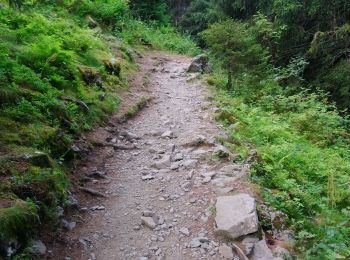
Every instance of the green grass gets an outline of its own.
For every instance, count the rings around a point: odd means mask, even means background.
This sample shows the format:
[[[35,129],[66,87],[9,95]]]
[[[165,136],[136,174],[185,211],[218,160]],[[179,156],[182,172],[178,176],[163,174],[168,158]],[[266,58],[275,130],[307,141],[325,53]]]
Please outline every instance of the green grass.
[[[260,158],[254,163],[252,171],[252,179],[263,187],[262,192],[267,203],[289,215],[289,223],[296,233],[297,244],[296,249],[301,259],[325,259],[348,258],[350,254],[350,227],[349,223],[350,209],[350,138],[348,132],[349,122],[347,118],[342,117],[334,106],[326,103],[325,97],[320,94],[312,94],[308,92],[303,92],[299,94],[289,94],[288,89],[283,90],[274,80],[268,79],[259,83],[252,83],[250,75],[236,78],[235,93],[229,93],[221,88],[217,92],[217,101],[222,109],[220,120],[227,125],[235,124],[234,129],[228,128],[234,148],[244,159],[248,152],[248,147],[253,147],[257,149]],[[223,88],[225,80],[217,73],[207,80],[211,84]]]
[[[129,75],[136,70],[137,50],[157,49],[189,54],[198,53],[198,49],[190,38],[182,36],[169,26],[148,25],[131,17],[127,1],[117,0],[27,1],[17,1],[22,8],[11,8],[6,1],[0,0],[0,179],[0,241],[19,240],[24,248],[31,236],[38,232],[37,222],[43,225],[49,222],[55,225],[57,206],[65,203],[70,185],[66,162],[76,157],[71,148],[77,136],[99,124],[103,124],[118,108],[121,101],[118,95],[119,90],[127,88]],[[148,101],[143,98],[128,111],[128,116],[134,116]],[[90,29],[92,19],[98,26]],[[4,253],[0,248],[0,258]],[[110,63],[114,59],[116,63]]]

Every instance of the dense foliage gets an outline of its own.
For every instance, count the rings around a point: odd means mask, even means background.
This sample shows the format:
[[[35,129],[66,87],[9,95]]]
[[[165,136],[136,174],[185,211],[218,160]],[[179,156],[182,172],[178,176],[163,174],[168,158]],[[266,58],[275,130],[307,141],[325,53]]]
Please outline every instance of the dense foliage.
[[[325,259],[348,258],[350,254],[350,230],[349,226],[350,208],[350,194],[348,186],[350,182],[350,137],[348,132],[349,122],[348,118],[340,115],[336,107],[327,101],[327,96],[321,92],[314,93],[302,87],[304,70],[308,63],[301,57],[293,58],[288,65],[283,67],[275,67],[272,59],[273,41],[280,39],[281,29],[272,28],[268,20],[261,15],[257,15],[251,23],[238,22],[231,19],[211,25],[202,34],[210,50],[216,58],[216,72],[207,79],[209,83],[219,87],[218,103],[222,109],[218,118],[227,125],[232,140],[227,144],[240,153],[240,160],[247,158],[252,145],[257,151],[258,156],[253,164],[252,179],[264,187],[262,194],[268,204],[288,215],[290,227],[296,232],[296,250],[302,259]],[[234,76],[226,79],[226,74]],[[266,62],[270,56],[270,65]]]
[[[331,94],[330,98],[337,103],[338,107],[346,109],[350,107],[349,90],[350,81],[345,75],[348,71],[347,61],[350,53],[349,48],[350,36],[349,32],[350,12],[350,3],[346,0],[329,1],[315,0],[304,1],[298,0],[238,0],[234,1],[224,0],[193,0],[180,19],[181,29],[193,35],[208,28],[211,23],[232,18],[251,23],[257,15],[266,17],[266,22],[270,23],[270,29],[274,30],[280,34],[278,38],[270,39],[264,39],[266,44],[271,45],[271,58],[275,66],[284,66],[297,57],[303,57],[308,64],[305,68],[305,78],[304,87],[316,89],[323,89]],[[342,79],[337,81],[337,77]]]

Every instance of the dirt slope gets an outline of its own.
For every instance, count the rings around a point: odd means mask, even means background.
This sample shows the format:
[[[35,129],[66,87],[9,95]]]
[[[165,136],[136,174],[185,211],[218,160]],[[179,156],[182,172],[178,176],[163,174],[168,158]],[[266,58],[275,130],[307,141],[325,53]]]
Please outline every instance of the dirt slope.
[[[222,259],[218,251],[222,241],[213,234],[213,207],[217,194],[225,194],[231,191],[244,189],[243,184],[234,177],[228,177],[217,182],[210,183],[201,175],[212,171],[244,175],[248,166],[234,164],[216,158],[213,153],[221,148],[217,140],[225,137],[213,119],[215,108],[211,106],[208,89],[195,80],[189,80],[186,72],[191,60],[186,57],[153,52],[144,57],[140,62],[140,71],[133,84],[138,86],[138,93],[128,96],[137,100],[141,95],[153,98],[149,105],[135,117],[122,124],[117,123],[118,115],[113,118],[108,127],[98,129],[87,137],[98,143],[108,142],[110,144],[97,147],[92,154],[81,162],[75,173],[78,179],[97,170],[107,174],[105,179],[94,178],[84,185],[107,195],[109,198],[99,198],[81,193],[77,194],[84,212],[72,214],[68,220],[77,222],[76,228],[52,239],[53,255],[55,259],[101,259],[105,260],[118,259]],[[195,245],[197,237],[207,238],[202,241],[201,248]],[[116,144],[130,149],[112,149]],[[159,224],[152,230],[152,220]],[[145,218],[142,225],[142,214]]]

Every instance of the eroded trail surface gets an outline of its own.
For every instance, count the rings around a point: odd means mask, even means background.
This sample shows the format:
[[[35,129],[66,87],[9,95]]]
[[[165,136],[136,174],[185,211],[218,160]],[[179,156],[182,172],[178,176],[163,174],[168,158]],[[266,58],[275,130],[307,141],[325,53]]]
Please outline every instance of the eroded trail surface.
[[[220,138],[226,138],[213,118],[216,108],[212,107],[208,90],[198,81],[189,79],[186,70],[192,61],[187,57],[155,53],[150,53],[140,61],[140,76],[134,80],[134,84],[142,85],[139,91],[153,98],[149,105],[135,117],[122,124],[111,121],[110,126],[96,130],[90,137],[97,143],[107,142],[112,145],[101,145],[77,168],[78,176],[90,175],[85,186],[107,195],[108,199],[88,195],[78,194],[83,212],[73,216],[68,220],[77,222],[77,226],[71,231],[66,233],[68,245],[58,247],[56,254],[68,259],[177,259],[234,259],[235,257],[221,238],[214,235],[214,208],[216,197],[237,190],[245,189],[241,181],[237,181],[238,177],[243,175],[249,170],[247,166],[233,164],[227,160],[217,159],[218,155],[225,157],[227,152],[219,143]],[[114,144],[120,145],[129,149],[115,149]],[[104,177],[92,173],[100,172]]]

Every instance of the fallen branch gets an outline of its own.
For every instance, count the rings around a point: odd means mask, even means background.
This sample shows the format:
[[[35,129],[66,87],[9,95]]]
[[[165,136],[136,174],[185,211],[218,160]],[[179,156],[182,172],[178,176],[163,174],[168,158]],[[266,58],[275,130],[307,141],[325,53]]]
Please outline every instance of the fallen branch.
[[[126,146],[128,145],[119,144],[109,143],[105,143],[105,146],[109,146],[112,147],[117,150],[117,149],[122,150],[129,150],[136,149],[136,146],[134,145]]]
[[[240,247],[233,243],[232,244],[232,245],[234,248],[240,259],[241,260],[249,260]]]
[[[59,99],[65,101],[73,102],[75,103],[79,106],[85,111],[83,112],[89,113],[90,110],[88,106],[85,102],[81,101],[81,100],[70,97],[64,96],[60,96]]]
[[[98,191],[88,188],[83,187],[79,187],[80,190],[94,196],[108,198],[106,197],[109,197],[104,194]]]
[[[107,179],[108,178],[104,175],[106,174],[98,171],[95,171],[97,172],[93,172],[86,175],[91,178]]]

